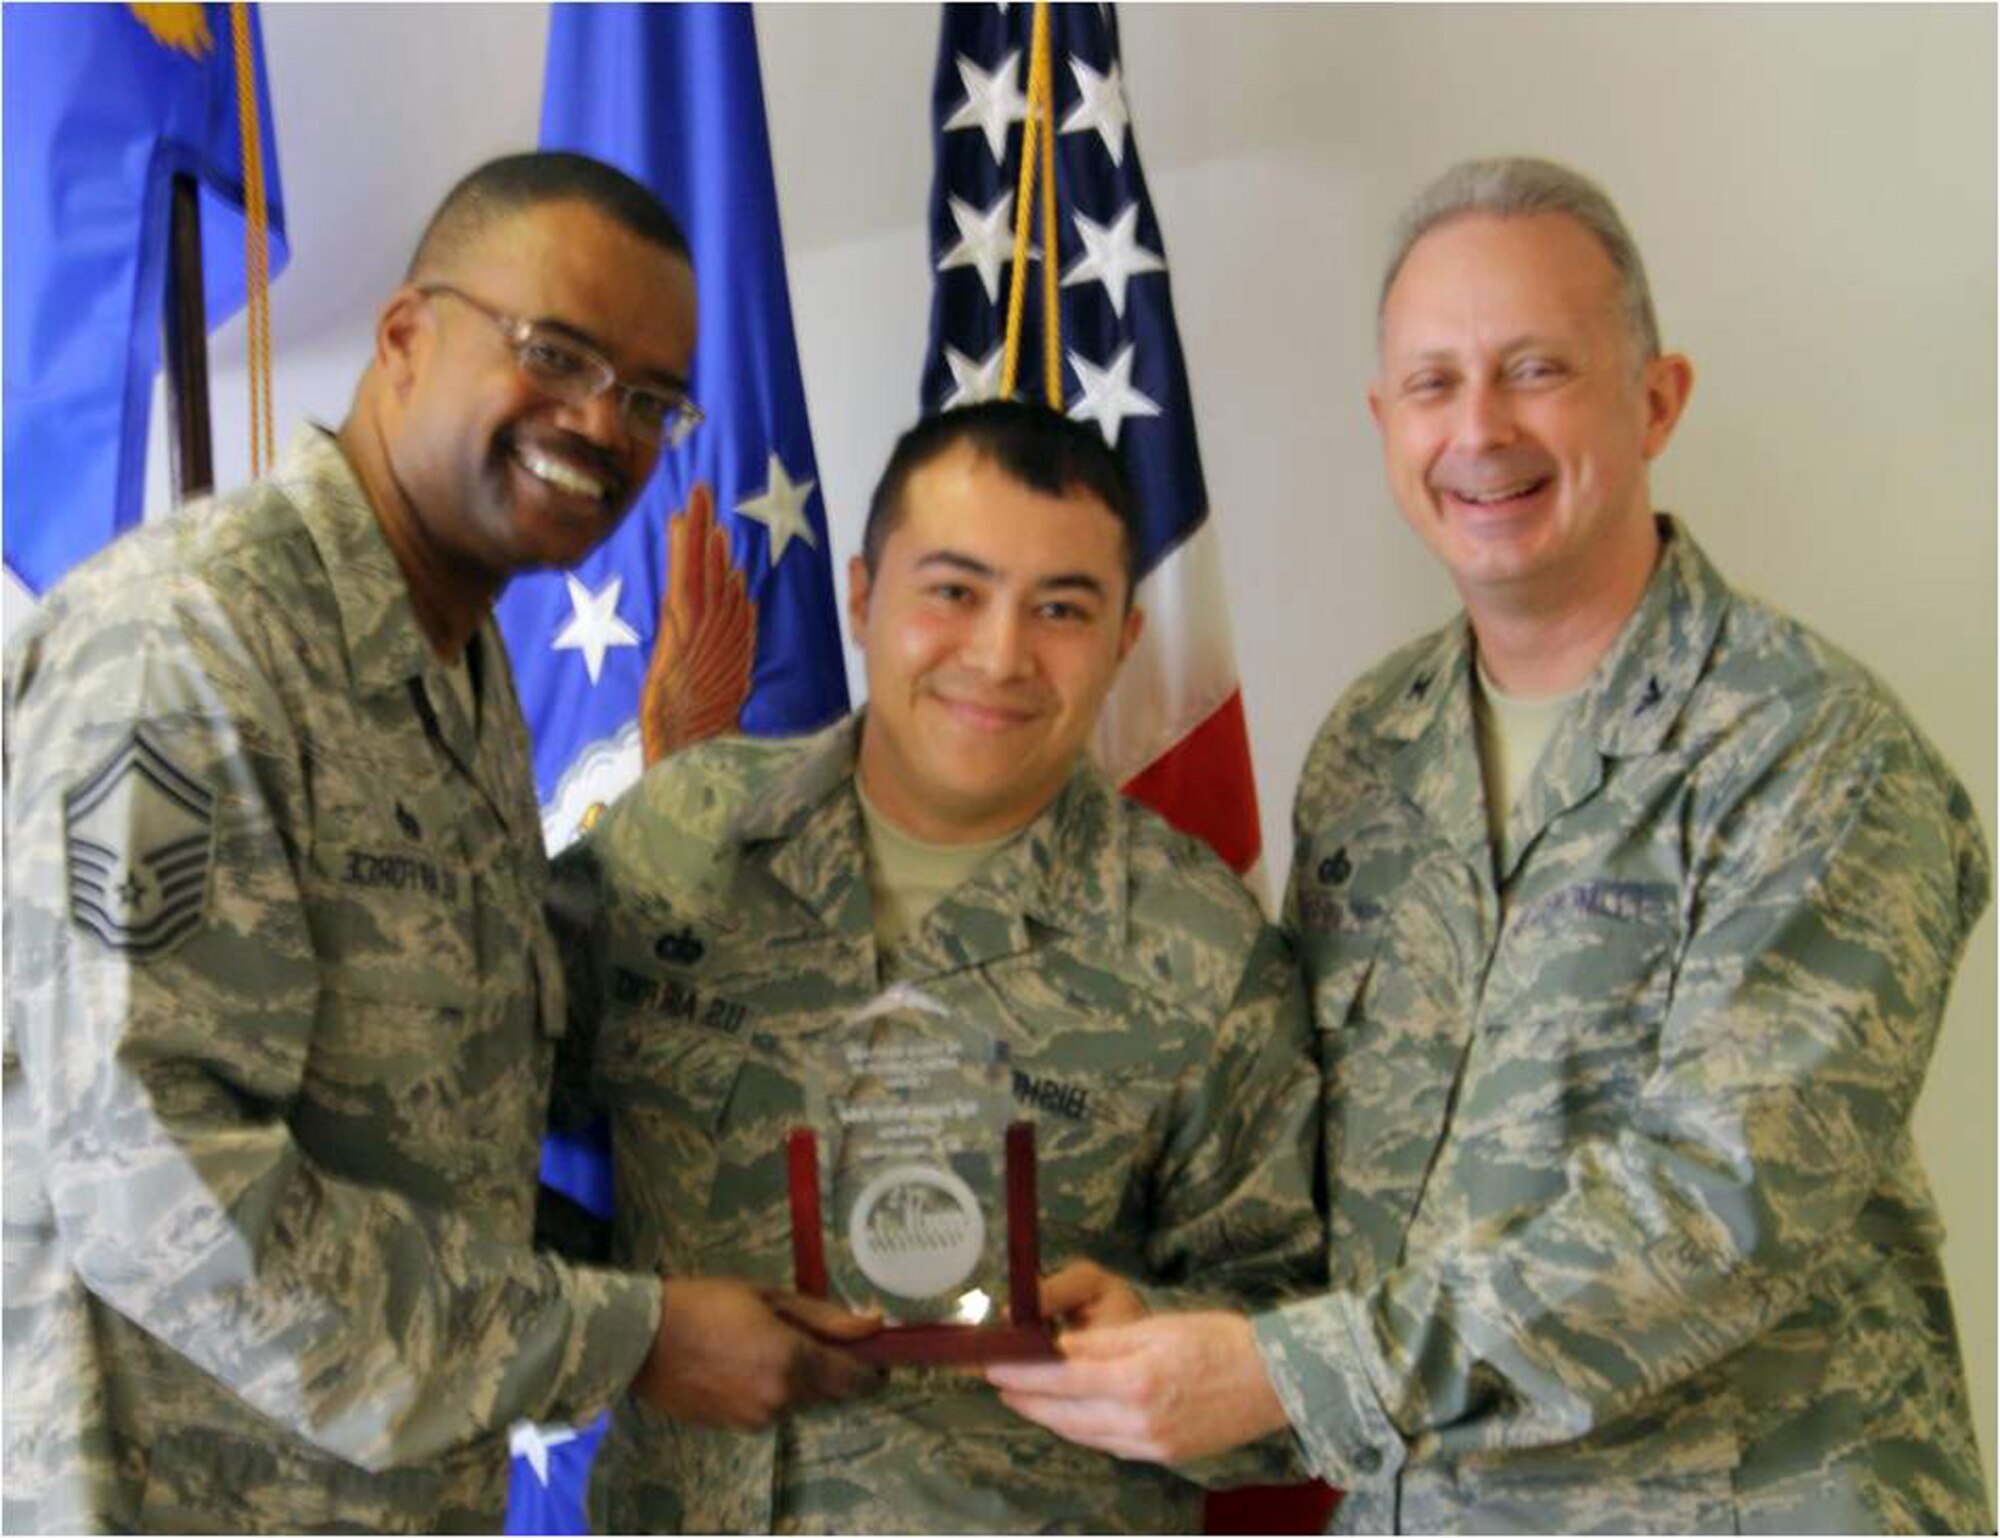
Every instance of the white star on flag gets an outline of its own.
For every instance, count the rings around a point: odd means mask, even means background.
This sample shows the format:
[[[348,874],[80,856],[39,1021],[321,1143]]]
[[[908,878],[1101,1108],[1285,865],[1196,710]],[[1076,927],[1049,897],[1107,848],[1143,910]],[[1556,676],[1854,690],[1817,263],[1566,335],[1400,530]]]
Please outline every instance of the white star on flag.
[[[1116,448],[1123,420],[1130,417],[1158,417],[1162,407],[1131,385],[1136,343],[1128,343],[1105,368],[1093,364],[1073,350],[1067,356],[1083,391],[1067,413],[1072,419],[1096,421],[1108,445]]]
[[[602,589],[594,594],[573,574],[566,578],[573,613],[571,618],[551,643],[554,650],[582,650],[589,678],[593,686],[598,682],[606,654],[612,648],[638,645],[638,635],[616,612],[622,589],[622,576],[612,576]]]
[[[558,1425],[539,1426],[530,1421],[524,1420],[516,1423],[510,1430],[509,1445],[512,1456],[526,1459],[544,1489],[548,1486],[548,1455],[550,1449],[577,1439],[578,1433],[573,1427]]]
[[[990,208],[982,212],[958,197],[950,198],[950,212],[959,229],[960,241],[938,263],[938,271],[970,266],[976,269],[991,303],[998,303],[1001,271],[1011,263],[1014,241],[1012,228],[1014,193],[1003,193]],[[1031,243],[1028,254],[1030,260],[1038,259],[1039,251]]]
[[[811,477],[797,483],[791,480],[778,454],[773,450],[768,457],[768,483],[765,492],[738,502],[735,507],[736,513],[765,525],[769,538],[771,563],[774,568],[783,557],[792,539],[801,538],[809,548],[817,545],[805,514],[805,504],[816,483]]]
[[[1060,133],[1095,131],[1099,133],[1114,165],[1122,165],[1129,114],[1123,93],[1120,68],[1115,61],[1103,75],[1077,57],[1069,61],[1081,98],[1060,126]]]
[[[1139,209],[1137,202],[1130,203],[1111,226],[1102,226],[1079,211],[1073,219],[1086,251],[1062,276],[1063,287],[1094,281],[1102,283],[1117,315],[1122,321],[1128,280],[1137,274],[1167,270],[1162,255],[1139,245],[1136,231]]]
[[[1004,57],[996,69],[989,74],[961,53],[955,60],[967,98],[943,124],[946,131],[978,126],[984,133],[996,164],[1004,164],[1010,124],[1025,120],[1028,102],[1016,83],[1021,53],[1018,49]]]
[[[984,359],[973,359],[948,344],[945,348],[945,359],[954,380],[954,388],[941,407],[945,410],[998,398],[1000,374],[1004,358],[1005,343],[1001,342]]]

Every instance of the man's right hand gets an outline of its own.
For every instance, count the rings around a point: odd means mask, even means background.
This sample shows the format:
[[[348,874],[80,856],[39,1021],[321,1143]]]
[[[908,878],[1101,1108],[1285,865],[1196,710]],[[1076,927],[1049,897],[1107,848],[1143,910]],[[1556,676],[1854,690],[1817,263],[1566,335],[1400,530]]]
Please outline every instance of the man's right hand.
[[[821,1300],[767,1291],[741,1281],[722,1278],[664,1279],[661,1322],[651,1351],[633,1382],[632,1391],[652,1408],[688,1420],[744,1431],[761,1430],[789,1409],[851,1397],[876,1385],[882,1374],[829,1343],[865,1337],[881,1327],[876,1318],[852,1314]]]
[[[1088,1260],[1072,1261],[1040,1280],[1040,1305],[1043,1316],[1057,1321],[1064,1329],[1086,1329],[1133,1322],[1148,1315],[1146,1303],[1129,1281]]]

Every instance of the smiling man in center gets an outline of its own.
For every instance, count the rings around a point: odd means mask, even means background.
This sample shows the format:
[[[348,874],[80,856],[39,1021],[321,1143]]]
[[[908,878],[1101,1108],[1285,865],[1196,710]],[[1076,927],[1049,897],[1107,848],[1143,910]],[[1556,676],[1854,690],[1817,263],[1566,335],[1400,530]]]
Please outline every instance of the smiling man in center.
[[[617,1171],[621,1258],[673,1274],[720,1272],[785,1287],[792,1270],[785,1141],[825,1084],[825,1043],[889,989],[916,990],[1003,1049],[1016,1114],[1037,1122],[1042,1256],[1129,1272],[1164,1299],[1274,1297],[1312,1282],[1322,1235],[1311,1201],[1315,1082],[1296,967],[1246,890],[1210,852],[1119,795],[1085,756],[1100,707],[1144,621],[1134,605],[1133,496],[1118,461],[1093,430],[1040,407],[996,401],[920,422],[898,444],[872,500],[862,553],[850,567],[850,622],[867,665],[867,709],[808,740],[712,742],[663,760],[559,863],[557,909],[574,968],[571,1088],[610,1111]],[[600,1454],[591,1499],[596,1526],[613,1531],[1194,1531],[1201,1491],[1180,1476],[1074,1447],[1009,1414],[974,1375],[894,1372],[882,1393],[834,1414],[806,1413],[756,1436],[694,1429],[636,1409],[621,1412]],[[1043,1289],[1046,1311],[1074,1306],[1065,1286]]]

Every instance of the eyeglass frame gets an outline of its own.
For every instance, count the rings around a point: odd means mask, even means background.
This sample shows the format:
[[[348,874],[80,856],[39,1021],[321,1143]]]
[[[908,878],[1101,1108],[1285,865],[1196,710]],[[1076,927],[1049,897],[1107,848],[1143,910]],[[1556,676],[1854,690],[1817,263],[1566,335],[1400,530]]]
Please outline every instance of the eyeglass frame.
[[[596,347],[550,322],[528,320],[505,313],[450,283],[430,282],[414,286],[426,298],[445,296],[456,298],[492,321],[500,330],[513,351],[515,365],[521,374],[549,399],[580,406],[611,390],[617,394],[621,421],[638,436],[667,449],[680,447],[705,419],[705,413],[684,391],[676,396],[663,388],[626,383]],[[534,342],[553,342],[591,367],[594,384],[580,394],[566,395],[539,376],[524,361],[523,352]],[[630,403],[635,395],[649,395],[673,402],[656,435],[635,422]]]

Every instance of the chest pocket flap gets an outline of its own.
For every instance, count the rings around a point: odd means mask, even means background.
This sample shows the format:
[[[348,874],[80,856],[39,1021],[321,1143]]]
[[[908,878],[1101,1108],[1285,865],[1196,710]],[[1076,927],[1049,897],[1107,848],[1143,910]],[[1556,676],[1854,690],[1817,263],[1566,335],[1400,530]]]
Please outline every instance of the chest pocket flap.
[[[479,997],[478,891],[467,865],[436,852],[405,849],[390,839],[365,838],[320,844],[314,851],[307,873],[308,919],[322,967],[324,986],[335,992],[368,999],[467,1008]]]

